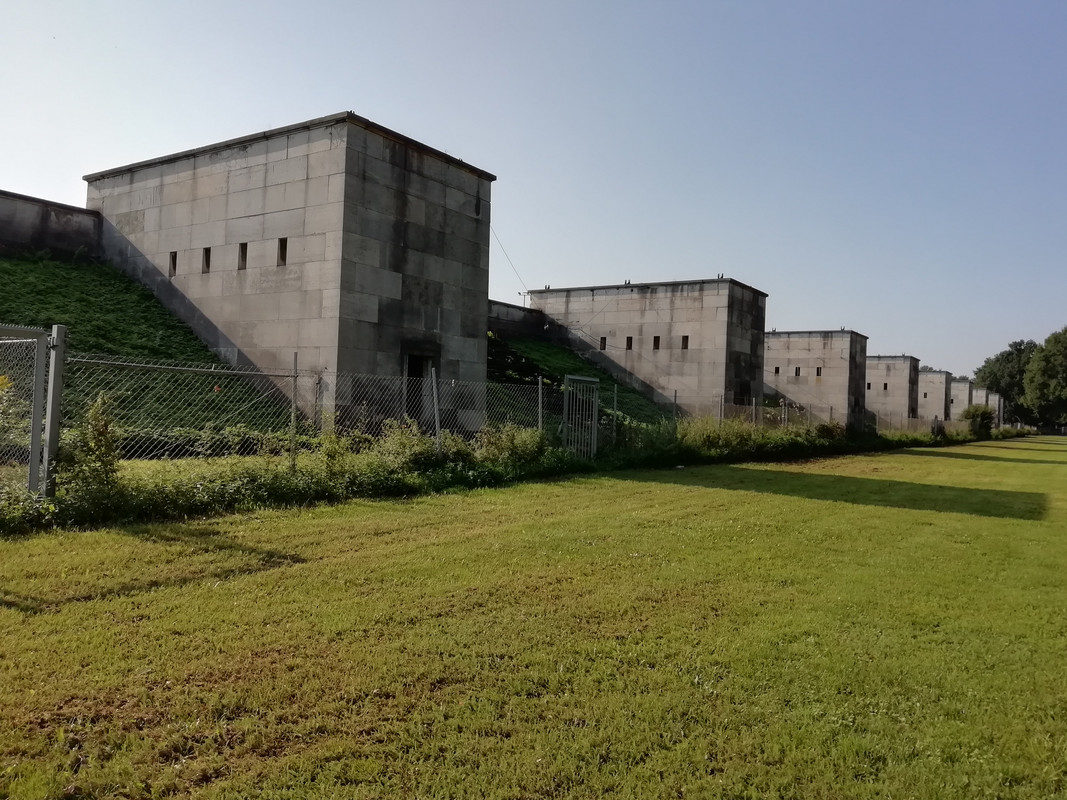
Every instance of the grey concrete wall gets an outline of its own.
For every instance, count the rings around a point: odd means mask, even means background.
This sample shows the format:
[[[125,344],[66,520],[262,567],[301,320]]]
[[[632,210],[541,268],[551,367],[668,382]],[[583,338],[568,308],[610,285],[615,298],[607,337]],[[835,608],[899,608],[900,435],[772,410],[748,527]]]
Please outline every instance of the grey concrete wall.
[[[103,240],[107,256],[123,270],[147,285],[225,359],[269,370],[290,368],[295,350],[302,370],[429,378],[431,367],[445,381],[485,380],[490,190],[492,175],[351,113],[335,115],[88,176],[88,204],[106,218]],[[474,425],[481,399],[474,398],[464,424]]]
[[[98,212],[79,208],[42,199],[0,190],[0,247],[12,250],[47,250],[57,255],[84,254],[88,256],[98,256],[101,252],[102,219]]]
[[[148,286],[222,357],[232,363],[248,363],[265,370],[290,369],[295,351],[302,369],[336,371],[345,150],[347,123],[337,120],[311,128],[284,128],[258,137],[205,148],[88,177],[87,206],[99,210],[106,220],[103,241],[106,255],[116,266]],[[284,265],[279,260],[279,240],[286,239]],[[246,253],[243,268],[239,258],[243,244]]]
[[[911,356],[876,356],[867,357],[866,407],[868,411],[875,413],[884,418],[893,419],[918,418],[918,404],[919,360]]]
[[[972,404],[972,395],[973,383],[968,380],[957,380],[953,379],[951,387],[950,407],[951,409],[950,419],[959,420],[963,411]]]
[[[867,337],[853,331],[813,331],[783,332],[774,331],[765,333],[764,378],[764,393],[777,395],[788,403],[798,405],[824,420],[834,420],[847,424],[860,422],[865,406],[865,389]]]
[[[551,320],[539,309],[529,308],[490,299],[488,305],[488,331],[504,338],[516,338],[537,339],[549,341],[565,340],[565,330]]]
[[[341,370],[379,374],[410,374],[411,357],[434,365],[443,379],[484,382],[486,373],[491,175],[470,167],[440,159],[410,141],[399,141],[377,131],[354,126],[350,131],[347,149],[340,301],[343,309],[339,343]]]
[[[919,418],[931,420],[935,418],[943,420],[950,419],[952,374],[946,371],[920,371],[918,381],[918,414]]]
[[[766,294],[731,279],[710,280],[537,290],[530,292],[531,305],[568,330],[573,338],[634,377],[633,385],[652,387],[655,400],[669,404],[677,394],[679,405],[691,413],[716,413],[723,397],[728,404],[745,404],[762,393],[763,339]]]
[[[990,391],[987,397],[987,404],[994,410],[995,418],[995,426],[1000,427],[1003,423],[1003,401],[1001,397],[998,393]]]

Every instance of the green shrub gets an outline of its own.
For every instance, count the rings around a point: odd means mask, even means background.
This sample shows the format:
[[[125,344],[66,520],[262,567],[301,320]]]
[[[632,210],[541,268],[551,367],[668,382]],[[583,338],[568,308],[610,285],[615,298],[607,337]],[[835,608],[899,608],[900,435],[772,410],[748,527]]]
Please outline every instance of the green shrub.
[[[419,471],[433,468],[443,462],[442,458],[433,439],[424,435],[415,421],[406,417],[403,421],[388,419],[383,422],[381,435],[370,448],[371,452],[380,457],[387,466],[394,469]]]
[[[821,422],[816,424],[814,431],[816,438],[826,441],[839,441],[844,440],[847,436],[847,431],[845,425],[840,422],[834,421],[829,422]]]
[[[526,464],[536,462],[546,450],[547,442],[542,432],[534,428],[524,428],[511,423],[502,425],[485,427],[474,436],[473,447],[475,457],[481,462],[505,464]]]
[[[0,534],[18,534],[53,527],[57,522],[57,506],[54,500],[31,494],[23,489],[12,490],[0,486]]]
[[[851,436],[840,423],[820,423],[814,426],[761,427],[740,419],[720,421],[713,417],[620,424],[614,441],[594,464],[552,444],[543,432],[513,424],[486,427],[470,441],[446,431],[438,439],[424,434],[413,420],[385,422],[382,436],[372,441],[362,435],[346,436],[331,428],[317,437],[299,436],[300,456],[293,471],[281,455],[290,445],[285,434],[264,434],[240,426],[217,430],[171,432],[168,446],[208,456],[255,453],[263,458],[238,457],[187,462],[173,470],[136,466],[118,471],[119,445],[128,434],[114,427],[107,399],[99,396],[82,423],[67,435],[62,450],[60,493],[54,502],[17,494],[0,495],[0,532],[10,533],[46,527],[95,525],[122,520],[164,520],[255,509],[339,501],[350,498],[407,496],[462,487],[496,486],[511,481],[610,468],[671,466],[703,462],[788,459],[936,444],[932,434],[903,432]],[[948,433],[950,441],[968,441],[973,433]]]
[[[81,422],[73,428],[60,457],[64,488],[74,493],[105,495],[113,491],[117,483],[118,465],[121,455],[119,444],[120,435],[114,419],[112,401],[102,392],[90,406]]]
[[[998,427],[992,431],[992,439],[1002,440],[1023,437],[1032,435],[1035,431],[1029,428]]]
[[[969,421],[972,433],[979,439],[989,439],[992,434],[992,428],[996,418],[994,410],[988,405],[969,405],[961,414],[961,419]]]

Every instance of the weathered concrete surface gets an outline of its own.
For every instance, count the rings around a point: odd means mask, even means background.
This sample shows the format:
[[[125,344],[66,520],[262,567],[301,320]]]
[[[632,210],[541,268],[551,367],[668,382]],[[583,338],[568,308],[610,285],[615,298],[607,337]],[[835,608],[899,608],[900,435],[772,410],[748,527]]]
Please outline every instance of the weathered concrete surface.
[[[765,333],[764,378],[764,393],[781,396],[788,403],[798,405],[824,420],[834,420],[847,424],[860,423],[865,406],[865,390],[867,337],[852,330],[834,331],[799,331],[783,332],[773,331]]]
[[[951,387],[950,407],[951,409],[950,419],[957,420],[961,419],[961,414],[968,406],[972,405],[972,393],[974,385],[972,381],[964,379],[953,379]]]
[[[634,386],[653,388],[655,399],[664,404],[677,400],[680,407],[692,413],[717,413],[721,403],[743,405],[761,397],[766,293],[731,279],[704,280],[536,290],[530,292],[531,305],[568,330],[574,342],[605,366],[614,365],[613,375],[632,376]]]
[[[952,376],[950,372],[925,370],[919,372],[918,396],[918,418],[931,420],[935,418],[943,420],[950,419],[951,401],[951,390]]]
[[[866,407],[869,411],[889,420],[917,418],[918,414],[919,359],[911,356],[876,356],[867,357]]]
[[[12,250],[47,250],[54,254],[66,256],[77,254],[100,256],[101,215],[97,212],[11,192],[0,190],[0,247]]]
[[[104,252],[118,267],[147,285],[227,361],[250,363],[264,370],[289,369],[295,350],[302,370],[427,378],[432,367],[445,380],[483,381],[485,376],[491,174],[351,113],[342,113],[86,176],[89,206],[104,216]]]

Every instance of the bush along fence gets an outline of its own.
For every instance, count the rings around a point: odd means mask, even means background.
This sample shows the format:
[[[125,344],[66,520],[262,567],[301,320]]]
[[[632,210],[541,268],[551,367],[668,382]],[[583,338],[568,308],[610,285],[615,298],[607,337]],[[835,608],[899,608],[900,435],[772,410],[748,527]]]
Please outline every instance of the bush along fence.
[[[216,364],[169,364],[80,355],[48,359],[38,359],[38,340],[0,339],[0,534],[59,525],[89,525],[124,519],[151,520],[362,497],[408,495],[454,487],[475,487],[604,467],[657,466],[727,460],[800,457],[974,438],[971,433],[946,430],[858,436],[838,422],[810,422],[802,411],[719,404],[719,416],[687,417],[668,407],[658,421],[637,421],[620,411],[616,392],[599,392],[596,380],[567,378],[562,383],[504,384],[304,372],[295,367],[271,373]],[[34,445],[49,468],[46,477],[27,493]],[[62,430],[55,436],[59,415],[28,412],[51,388],[52,402],[63,414]],[[49,335],[44,346],[54,354],[63,344]],[[27,367],[32,344],[34,369]]]
[[[322,373],[299,370],[296,360],[290,370],[266,371],[220,364],[148,362],[104,356],[55,353],[49,362],[36,352],[46,346],[33,339],[4,338],[0,330],[0,484],[52,495],[40,478],[43,465],[63,467],[74,448],[75,430],[104,418],[119,463],[199,459],[238,456],[284,457],[292,469],[299,454],[318,451],[327,435],[339,438],[358,451],[402,424],[429,436],[441,448],[445,434],[471,442],[483,431],[509,426],[541,432],[548,443],[569,446],[588,459],[594,456],[601,410],[610,414],[610,405],[601,408],[594,390],[592,401],[576,402],[582,393],[568,378],[558,386],[542,379],[530,385],[415,378]],[[54,414],[47,421],[37,411],[54,384]],[[61,367],[62,383],[45,379],[50,365]],[[38,434],[54,425],[57,434],[49,438]]]

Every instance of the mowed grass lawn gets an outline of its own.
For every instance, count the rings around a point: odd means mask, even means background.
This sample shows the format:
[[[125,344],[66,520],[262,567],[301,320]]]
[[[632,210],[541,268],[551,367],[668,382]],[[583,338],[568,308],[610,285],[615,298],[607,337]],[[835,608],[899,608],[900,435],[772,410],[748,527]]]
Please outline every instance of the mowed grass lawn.
[[[1037,438],[779,465],[736,465],[622,473],[397,502],[353,502],[342,506],[0,541],[0,797],[525,797],[1047,798],[1067,794],[1067,439]]]

